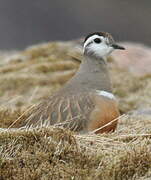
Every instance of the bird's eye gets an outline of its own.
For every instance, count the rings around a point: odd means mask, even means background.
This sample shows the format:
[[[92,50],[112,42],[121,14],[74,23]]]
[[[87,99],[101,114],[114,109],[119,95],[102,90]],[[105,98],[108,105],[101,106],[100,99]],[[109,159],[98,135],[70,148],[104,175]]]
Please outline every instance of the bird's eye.
[[[99,44],[100,42],[101,44],[101,39],[97,38],[93,40],[95,41],[94,42]]]

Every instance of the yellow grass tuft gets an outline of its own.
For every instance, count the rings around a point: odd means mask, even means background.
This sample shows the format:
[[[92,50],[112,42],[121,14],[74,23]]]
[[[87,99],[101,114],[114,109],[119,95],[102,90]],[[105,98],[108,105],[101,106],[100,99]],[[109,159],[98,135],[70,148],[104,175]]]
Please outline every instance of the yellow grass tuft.
[[[3,59],[0,68],[0,151],[0,179],[40,179],[44,180],[51,179],[84,179],[88,180],[95,179],[111,180],[132,179],[143,180],[151,177],[151,103],[150,99],[151,95],[151,87],[150,76],[136,77],[129,73],[117,69],[114,64],[114,60],[110,57],[109,64],[113,84],[114,92],[119,101],[119,107],[122,114],[119,120],[117,131],[113,133],[97,135],[92,132],[88,134],[79,135],[68,130],[56,127],[23,128],[19,128],[27,117],[30,110],[43,99],[46,98],[61,87],[67,81],[72,77],[78,68],[80,61],[77,61],[81,51],[73,53],[75,44],[72,42],[61,43],[63,42],[54,42],[31,47],[22,52],[18,52],[15,56],[11,55],[7,57],[7,61]]]

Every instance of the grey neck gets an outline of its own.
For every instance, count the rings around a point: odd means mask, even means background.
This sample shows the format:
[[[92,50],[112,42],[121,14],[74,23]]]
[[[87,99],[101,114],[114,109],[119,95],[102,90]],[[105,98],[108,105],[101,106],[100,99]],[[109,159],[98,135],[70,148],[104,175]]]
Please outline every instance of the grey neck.
[[[109,76],[108,68],[105,60],[103,59],[99,59],[85,55],[83,60],[78,71],[74,77],[67,83],[65,87],[67,89],[69,86],[73,91],[73,89],[78,90],[79,85],[80,87],[80,89],[87,90],[102,90],[110,92],[112,91],[111,84]]]

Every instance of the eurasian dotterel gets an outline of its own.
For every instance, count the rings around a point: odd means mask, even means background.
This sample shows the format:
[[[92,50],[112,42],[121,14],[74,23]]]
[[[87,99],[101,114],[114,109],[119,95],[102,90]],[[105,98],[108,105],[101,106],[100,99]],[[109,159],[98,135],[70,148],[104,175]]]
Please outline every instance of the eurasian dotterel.
[[[106,58],[116,49],[124,50],[126,48],[117,45],[110,34],[106,32],[96,32],[88,35],[85,39],[83,47],[83,59],[78,71],[73,78],[68,81],[63,88],[39,104],[33,111],[26,121],[26,126],[34,126],[32,127],[55,125],[62,126],[71,130],[76,131],[82,133],[90,132],[92,131],[96,133],[110,132],[115,130],[117,125],[117,120],[120,114],[119,113],[117,102],[115,97],[112,93],[111,83],[107,65]]]

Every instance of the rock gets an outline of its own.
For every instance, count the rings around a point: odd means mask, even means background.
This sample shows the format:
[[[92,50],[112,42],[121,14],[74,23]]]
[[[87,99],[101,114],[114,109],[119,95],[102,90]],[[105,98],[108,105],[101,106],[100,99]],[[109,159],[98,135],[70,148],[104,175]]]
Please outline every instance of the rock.
[[[124,51],[114,51],[112,55],[115,60],[116,65],[123,70],[129,71],[130,72],[134,75],[139,76],[150,75],[151,73],[151,48],[146,46],[142,44],[129,42],[121,43],[121,45],[127,49]]]

